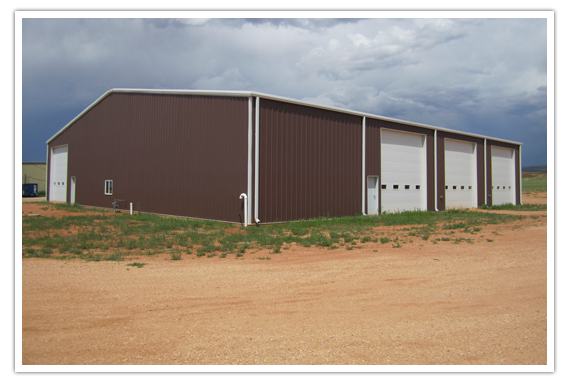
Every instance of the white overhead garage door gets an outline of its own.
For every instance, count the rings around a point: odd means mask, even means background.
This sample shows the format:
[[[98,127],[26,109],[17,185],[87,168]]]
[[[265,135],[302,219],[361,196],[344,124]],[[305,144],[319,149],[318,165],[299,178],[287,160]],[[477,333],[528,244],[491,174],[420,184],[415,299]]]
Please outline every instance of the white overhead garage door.
[[[385,129],[381,130],[381,212],[393,212],[411,210],[427,210],[427,189],[426,152],[426,137],[423,135]]]
[[[67,194],[67,189],[66,185],[67,177],[68,147],[66,146],[62,146],[51,149],[50,180],[50,184],[49,201],[57,201],[66,202]]]
[[[474,143],[445,139],[445,178],[446,208],[471,208],[477,206],[477,181],[476,177],[477,173],[476,164],[476,144]]]
[[[498,147],[492,146],[491,150],[492,160],[492,205],[515,204],[515,169],[514,150],[512,149]]]

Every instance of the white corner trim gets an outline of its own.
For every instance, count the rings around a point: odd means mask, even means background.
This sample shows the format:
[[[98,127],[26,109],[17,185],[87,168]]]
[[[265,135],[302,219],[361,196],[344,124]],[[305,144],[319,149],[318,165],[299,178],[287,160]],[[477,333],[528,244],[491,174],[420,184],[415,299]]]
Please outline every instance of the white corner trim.
[[[366,118],[364,115],[362,118],[362,213],[365,214],[366,212],[365,204],[366,196],[366,163],[365,159],[366,155]]]
[[[260,127],[259,120],[260,111],[259,113],[260,105],[260,101],[259,97],[256,97],[255,122],[255,179],[254,196],[255,200],[254,209],[254,220],[259,220],[259,131]]]
[[[252,97],[248,97],[248,144],[247,149],[248,153],[247,162],[247,196],[252,197],[252,145],[252,132],[253,128],[252,121]],[[249,211],[246,215],[248,220],[252,218],[251,213],[251,205],[249,205],[243,209]]]

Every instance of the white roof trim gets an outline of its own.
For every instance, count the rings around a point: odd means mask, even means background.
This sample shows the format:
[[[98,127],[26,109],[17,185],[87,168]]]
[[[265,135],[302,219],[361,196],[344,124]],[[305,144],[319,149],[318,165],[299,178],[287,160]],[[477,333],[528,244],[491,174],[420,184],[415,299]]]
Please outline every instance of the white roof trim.
[[[117,88],[115,89],[110,89],[89,106],[70,122],[47,141],[48,144],[97,104],[111,93],[137,93],[181,95],[204,95],[219,96],[242,97],[257,97],[312,107],[364,117],[383,120],[398,123],[435,130],[443,131],[451,133],[492,140],[511,144],[522,145],[521,142],[507,140],[466,132],[459,131],[445,128],[408,121],[392,118],[346,109],[317,104],[280,96],[250,91],[235,91],[213,90],[153,89],[139,89]]]

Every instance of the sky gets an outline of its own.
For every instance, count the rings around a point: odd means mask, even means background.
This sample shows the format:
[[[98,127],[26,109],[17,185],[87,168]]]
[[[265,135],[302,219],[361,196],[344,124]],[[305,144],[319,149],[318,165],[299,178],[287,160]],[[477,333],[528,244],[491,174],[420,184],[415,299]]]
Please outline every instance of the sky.
[[[463,18],[456,19],[422,18],[322,18],[173,18],[27,18],[23,15],[21,36],[22,56],[22,159],[28,161],[46,161],[46,141],[110,88],[226,90],[254,91],[508,140],[522,142],[522,165],[526,166],[547,165],[547,21],[543,18]]]

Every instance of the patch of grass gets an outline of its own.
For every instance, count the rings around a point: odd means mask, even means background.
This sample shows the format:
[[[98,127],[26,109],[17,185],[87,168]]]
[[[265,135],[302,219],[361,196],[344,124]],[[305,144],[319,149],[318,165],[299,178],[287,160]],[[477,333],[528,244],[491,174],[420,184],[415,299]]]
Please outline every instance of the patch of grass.
[[[123,261],[122,254],[118,251],[106,256],[103,260],[108,261]]]
[[[140,268],[144,267],[146,264],[147,263],[142,263],[134,262],[130,264],[127,264],[127,266],[130,266]]]
[[[523,178],[523,192],[546,192],[547,190],[547,177],[531,177],[527,178]]]
[[[43,257],[74,256],[101,261],[113,256],[118,259],[125,254],[143,253],[148,256],[169,251],[172,259],[176,260],[183,250],[190,254],[194,253],[199,257],[233,253],[239,258],[249,251],[267,250],[277,254],[295,244],[305,247],[319,247],[331,249],[342,247],[351,250],[357,248],[357,243],[387,243],[392,241],[394,247],[400,247],[404,243],[414,241],[410,239],[401,240],[383,236],[378,239],[384,232],[379,233],[373,228],[383,226],[405,225],[409,237],[420,237],[425,241],[441,229],[450,230],[459,229],[471,234],[480,231],[482,225],[495,224],[524,218],[520,216],[498,214],[490,212],[479,212],[456,210],[449,210],[444,212],[426,212],[416,211],[386,214],[379,216],[364,216],[358,215],[339,218],[324,217],[316,219],[246,228],[244,232],[228,232],[228,229],[236,229],[235,225],[210,221],[195,221],[178,218],[166,218],[149,214],[123,215],[109,215],[104,212],[67,216],[57,219],[51,216],[22,218],[22,243],[26,257]],[[79,212],[83,208],[72,208]]]
[[[181,251],[177,250],[173,250],[169,253],[171,254],[171,258],[173,261],[177,261],[181,260]]]
[[[473,243],[473,240],[471,239],[469,239],[461,237],[460,238],[456,238],[454,241],[454,244],[458,244],[463,241],[467,242],[471,244]]]

